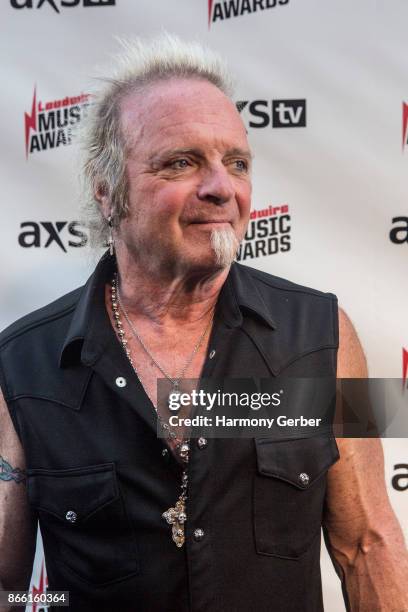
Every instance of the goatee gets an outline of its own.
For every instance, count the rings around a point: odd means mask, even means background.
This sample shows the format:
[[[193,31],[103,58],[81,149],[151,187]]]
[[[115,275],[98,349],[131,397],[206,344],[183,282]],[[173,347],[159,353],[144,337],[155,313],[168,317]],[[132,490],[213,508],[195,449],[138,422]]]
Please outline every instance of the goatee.
[[[239,246],[239,242],[232,227],[227,227],[225,228],[212,230],[210,239],[212,248],[215,254],[216,262],[221,268],[225,268],[232,264],[236,256]]]

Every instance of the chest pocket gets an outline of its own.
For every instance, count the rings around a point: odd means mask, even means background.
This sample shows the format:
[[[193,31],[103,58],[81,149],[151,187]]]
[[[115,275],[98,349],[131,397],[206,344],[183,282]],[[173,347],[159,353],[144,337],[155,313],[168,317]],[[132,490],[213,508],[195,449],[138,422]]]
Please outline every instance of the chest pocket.
[[[339,459],[339,452],[334,437],[317,437],[287,440],[256,439],[257,469],[255,476],[253,493],[254,515],[254,529],[257,552],[261,554],[296,559],[306,552],[315,538],[320,532],[326,488],[326,476],[328,468]]]
[[[102,585],[112,583],[138,573],[138,558],[135,541],[119,491],[114,463],[60,470],[34,469],[28,470],[28,494],[30,502],[37,510],[46,552],[50,554],[50,563],[56,562],[66,566],[80,578],[94,585]]]

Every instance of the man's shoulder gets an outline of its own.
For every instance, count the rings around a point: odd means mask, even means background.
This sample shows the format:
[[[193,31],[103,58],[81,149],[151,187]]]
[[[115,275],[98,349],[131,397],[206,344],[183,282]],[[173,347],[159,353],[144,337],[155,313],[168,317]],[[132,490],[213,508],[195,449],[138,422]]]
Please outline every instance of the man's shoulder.
[[[271,354],[275,351],[275,370],[280,371],[285,365],[294,362],[300,357],[322,349],[333,349],[338,347],[338,309],[337,298],[334,294],[296,283],[285,278],[272,275],[247,266],[238,265],[233,274],[233,288],[240,308],[260,316],[273,330],[273,336],[263,327],[265,341],[264,345]]]
[[[337,296],[331,292],[327,292],[299,284],[285,278],[277,276],[271,274],[243,264],[236,263],[237,270],[238,274],[244,278],[249,277],[256,283],[257,287],[263,295],[269,293],[276,294],[277,291],[285,292],[319,298],[324,300],[337,301]]]
[[[47,327],[57,324],[63,319],[69,319],[76,306],[82,290],[81,286],[55,300],[41,308],[35,310],[20,318],[4,329],[0,334],[0,350],[12,341],[22,336],[26,336],[41,329],[45,331]]]

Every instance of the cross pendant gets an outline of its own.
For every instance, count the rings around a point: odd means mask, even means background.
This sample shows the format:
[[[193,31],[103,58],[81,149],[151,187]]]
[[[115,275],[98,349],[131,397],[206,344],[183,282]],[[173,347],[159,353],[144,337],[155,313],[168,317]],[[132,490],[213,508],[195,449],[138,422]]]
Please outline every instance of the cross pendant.
[[[170,508],[161,515],[166,520],[168,524],[172,525],[172,538],[178,548],[182,547],[185,541],[184,523],[187,519],[185,508],[185,504],[183,500],[179,499],[176,503],[175,507]]]

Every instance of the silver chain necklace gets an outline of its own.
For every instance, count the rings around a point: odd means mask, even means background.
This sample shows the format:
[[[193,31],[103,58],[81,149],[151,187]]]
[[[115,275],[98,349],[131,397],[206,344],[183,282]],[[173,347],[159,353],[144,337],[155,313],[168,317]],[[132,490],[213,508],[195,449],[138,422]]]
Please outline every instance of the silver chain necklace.
[[[120,317],[119,308],[121,309],[132,332],[146,353],[157,367],[173,385],[173,393],[177,391],[180,380],[184,375],[201,345],[212,323],[213,317],[210,320],[181,371],[178,377],[174,378],[170,377],[166,371],[159,365],[144,343],[131,322],[123,306],[120,295],[116,272],[111,284],[111,298],[112,310],[118,337],[121,344],[133,369],[140,380],[139,375],[133,361]],[[184,525],[187,519],[186,508],[188,481],[188,477],[187,468],[184,468],[182,473],[181,486],[181,492],[175,506],[170,508],[161,514],[168,524],[172,526],[172,538],[178,548],[182,547],[185,541],[185,532]],[[188,464],[190,447],[189,440],[179,439],[176,433],[171,430],[168,423],[163,421],[155,405],[153,404],[159,423],[169,437],[178,443],[176,447],[183,463]]]
[[[127,312],[123,305],[119,289],[117,274],[115,274],[115,283],[117,295],[117,300],[125,318],[134,336],[138,341],[146,353],[155,365],[160,371],[172,384],[173,388],[171,392],[174,399],[177,399],[174,395],[175,393],[179,394],[179,389],[180,381],[184,376],[194,357],[201,346],[208,331],[212,323],[213,317],[211,317],[208,323],[193,349],[186,362],[177,377],[170,376],[158,362],[147,347],[146,345],[128,316]]]

